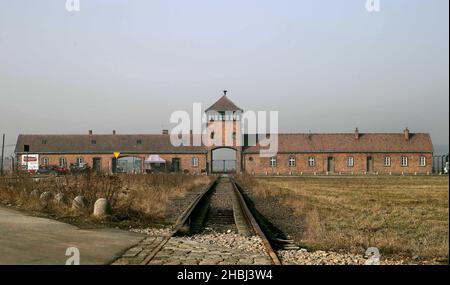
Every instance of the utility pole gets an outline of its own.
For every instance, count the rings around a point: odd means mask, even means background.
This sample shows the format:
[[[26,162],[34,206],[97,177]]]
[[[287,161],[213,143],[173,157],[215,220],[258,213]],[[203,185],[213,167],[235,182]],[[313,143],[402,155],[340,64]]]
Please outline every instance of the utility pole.
[[[2,147],[1,154],[0,171],[0,175],[3,175],[3,170],[4,170],[3,166],[4,158],[4,152],[5,138],[5,134],[3,134],[2,139]]]

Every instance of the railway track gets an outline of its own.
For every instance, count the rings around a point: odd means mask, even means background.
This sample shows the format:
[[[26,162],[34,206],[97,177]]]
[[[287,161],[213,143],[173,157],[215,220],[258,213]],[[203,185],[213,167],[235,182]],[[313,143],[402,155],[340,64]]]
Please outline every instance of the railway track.
[[[245,199],[235,181],[229,177],[220,177],[213,181],[186,209],[177,220],[170,234],[162,237],[148,237],[139,244],[128,250],[112,264],[139,264],[143,265],[152,264],[265,264],[280,265],[281,263],[265,233],[261,228],[247,204]],[[246,251],[239,246],[241,242],[258,244],[258,249]],[[214,239],[219,237],[232,239],[228,247],[217,245]],[[212,237],[212,239],[204,241],[204,237]]]

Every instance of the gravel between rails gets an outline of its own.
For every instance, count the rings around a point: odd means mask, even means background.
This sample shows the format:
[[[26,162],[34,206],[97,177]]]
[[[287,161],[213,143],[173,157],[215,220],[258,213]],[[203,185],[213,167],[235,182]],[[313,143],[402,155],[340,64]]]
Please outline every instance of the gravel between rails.
[[[237,229],[234,218],[233,213],[233,200],[234,190],[228,178],[221,178],[218,182],[210,200],[209,207],[210,207],[207,216],[204,230],[209,231],[227,233],[233,232],[236,233]]]

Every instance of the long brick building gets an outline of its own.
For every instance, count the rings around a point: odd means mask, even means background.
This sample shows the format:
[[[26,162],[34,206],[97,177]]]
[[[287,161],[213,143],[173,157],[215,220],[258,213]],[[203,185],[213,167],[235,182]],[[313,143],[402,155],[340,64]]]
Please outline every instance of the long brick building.
[[[216,147],[210,143],[197,146],[172,146],[168,131],[164,131],[160,134],[148,134],[118,135],[114,130],[112,134],[95,134],[91,131],[84,135],[19,135],[15,151],[19,167],[30,169],[31,157],[37,166],[56,165],[67,168],[71,165],[85,164],[97,171],[108,172],[116,172],[121,159],[133,158],[136,172],[153,171],[180,171],[198,174],[220,172],[245,172],[258,175],[266,175],[277,174],[284,175],[350,173],[401,173],[408,174],[415,173],[422,174],[431,173],[433,149],[430,135],[423,133],[411,133],[407,128],[399,133],[360,133],[358,129],[350,133],[338,133],[318,134],[312,133],[278,134],[278,153],[270,157],[259,156],[260,145],[237,144],[236,140],[240,135],[240,128],[242,109],[236,106],[225,94],[219,100],[206,110],[207,118],[207,136],[209,140],[225,140],[217,130],[227,130],[233,133],[233,143],[224,147]],[[227,112],[235,112],[233,118],[226,116]]]

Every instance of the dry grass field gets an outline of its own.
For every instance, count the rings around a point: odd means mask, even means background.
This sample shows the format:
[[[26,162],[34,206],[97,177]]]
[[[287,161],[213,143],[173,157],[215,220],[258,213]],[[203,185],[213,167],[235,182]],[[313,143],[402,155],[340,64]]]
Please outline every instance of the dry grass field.
[[[417,260],[439,260],[448,263],[449,237],[449,198],[448,177],[443,176],[415,177],[383,177],[339,177],[255,178],[243,178],[242,180],[253,197],[263,199],[275,197],[280,205],[288,207],[294,212],[292,222],[296,227],[295,239],[306,247],[327,250],[361,252],[370,246],[378,247],[383,255],[400,256]]]
[[[133,226],[164,223],[165,214],[172,199],[182,198],[195,188],[207,185],[210,181],[210,177],[202,176],[193,176],[178,174],[119,175],[114,176],[106,175],[99,175],[92,173],[86,173],[81,175],[71,175],[41,179],[34,179],[28,176],[14,177],[0,177],[0,204],[11,206],[37,214],[59,219],[80,225],[107,224],[117,226]],[[111,203],[113,210],[112,215],[100,221],[92,217],[94,202],[100,198],[107,198]],[[71,202],[77,195],[83,195],[87,200],[87,208],[85,212],[74,211],[71,207]],[[52,199],[47,203],[38,197],[44,192],[51,192],[53,197],[62,192],[66,198],[66,203],[57,203]]]

